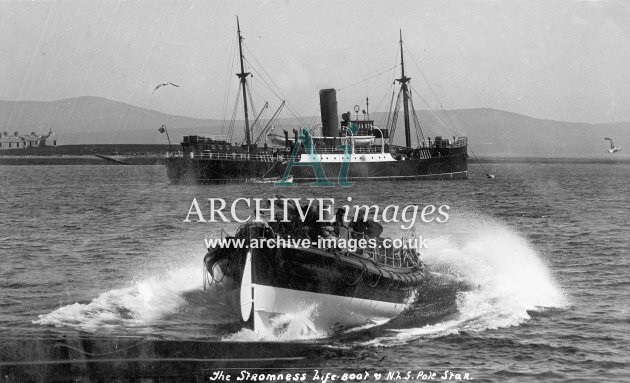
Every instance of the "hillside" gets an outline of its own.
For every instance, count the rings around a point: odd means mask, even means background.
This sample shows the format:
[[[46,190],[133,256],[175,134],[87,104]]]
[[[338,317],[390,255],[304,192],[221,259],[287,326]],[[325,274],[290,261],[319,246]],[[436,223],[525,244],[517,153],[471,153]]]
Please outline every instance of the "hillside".
[[[157,129],[163,124],[195,131],[204,131],[209,127],[220,126],[219,122],[212,120],[205,120],[167,114],[99,97],[80,97],[49,102],[29,101],[20,101],[14,102],[0,101],[0,131],[27,133],[34,131],[40,134],[52,129],[59,137],[62,144],[105,144],[166,143],[166,138],[157,134]]]
[[[608,142],[603,140],[603,137],[614,137],[617,146],[625,147],[627,151],[618,154],[625,156],[630,155],[630,123],[594,124],[567,122],[538,119],[514,113],[492,109],[465,109],[446,112],[461,134],[469,136],[471,145],[477,155],[490,156],[560,157],[596,157],[607,156]],[[423,112],[421,121],[431,129],[437,126],[442,126],[433,113]],[[437,114],[443,120],[449,122],[443,111]]]

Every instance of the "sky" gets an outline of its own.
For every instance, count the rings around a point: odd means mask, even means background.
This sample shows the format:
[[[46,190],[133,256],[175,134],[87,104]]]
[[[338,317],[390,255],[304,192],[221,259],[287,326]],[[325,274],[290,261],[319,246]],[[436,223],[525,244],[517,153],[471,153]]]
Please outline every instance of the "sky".
[[[247,70],[252,72],[251,87],[258,110],[269,100],[271,114],[284,98],[291,107],[283,116],[318,114],[318,90],[336,87],[340,112],[359,104],[363,110],[368,96],[370,111],[388,111],[394,78],[399,77],[399,29],[403,35],[406,73],[410,78],[417,109],[494,108],[546,119],[594,123],[630,121],[630,2],[612,1],[292,1],[70,1],[5,1],[0,4],[0,100],[54,100],[82,96],[98,96],[168,113],[201,118],[230,118],[237,89],[236,64],[236,18],[238,14],[244,39]],[[174,82],[181,87],[165,87],[152,91],[161,82]]]

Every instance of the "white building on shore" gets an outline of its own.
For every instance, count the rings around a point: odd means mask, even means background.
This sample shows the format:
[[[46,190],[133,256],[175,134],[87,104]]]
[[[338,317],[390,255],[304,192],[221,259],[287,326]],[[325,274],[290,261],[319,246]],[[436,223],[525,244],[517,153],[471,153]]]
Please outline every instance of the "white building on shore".
[[[17,131],[10,135],[5,131],[0,136],[0,150],[21,149],[32,147],[49,146],[57,146],[59,143],[55,134],[50,130],[48,134],[39,136],[34,131],[29,135],[20,135]]]

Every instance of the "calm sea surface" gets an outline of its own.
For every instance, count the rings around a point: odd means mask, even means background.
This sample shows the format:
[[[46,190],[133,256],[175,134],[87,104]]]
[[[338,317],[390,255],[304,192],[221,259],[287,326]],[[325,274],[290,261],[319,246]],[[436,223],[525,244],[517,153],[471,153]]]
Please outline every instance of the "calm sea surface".
[[[288,354],[306,359],[270,361],[265,367],[309,371],[361,371],[378,372],[436,370],[438,379],[445,369],[469,374],[479,381],[626,381],[630,380],[630,164],[504,164],[488,166],[497,179],[485,179],[479,165],[471,165],[470,181],[365,182],[350,188],[277,188],[271,185],[171,186],[161,166],[0,166],[0,342],[1,373],[8,376],[10,361],[42,359],[31,355],[34,340],[79,337],[97,345],[120,339],[186,346],[186,356],[199,357],[189,341],[222,349],[226,357],[237,357],[244,343],[265,351],[268,358]],[[340,206],[350,194],[356,204],[450,205],[450,219],[444,224],[416,224],[416,231],[428,240],[423,256],[433,273],[410,311],[386,324],[333,335],[308,333],[302,325],[313,312],[298,312],[262,335],[225,326],[226,317],[216,288],[203,289],[204,238],[219,236],[222,228],[232,233],[238,224],[182,223],[193,199],[253,197],[270,197],[279,193],[289,197],[334,197]],[[392,225],[385,229],[390,236],[402,236],[402,230]]]

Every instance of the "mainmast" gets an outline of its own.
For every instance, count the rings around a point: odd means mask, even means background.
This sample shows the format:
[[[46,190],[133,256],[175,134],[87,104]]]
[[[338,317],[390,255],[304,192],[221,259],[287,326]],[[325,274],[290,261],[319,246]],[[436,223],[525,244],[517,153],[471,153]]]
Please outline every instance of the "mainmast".
[[[405,137],[406,147],[411,147],[411,137],[409,117],[409,113],[408,100],[409,100],[407,83],[411,78],[405,76],[404,67],[404,62],[402,40],[402,32],[400,29],[400,43],[401,65],[401,78],[395,80],[401,83],[401,87],[403,94],[403,109],[404,115]]]
[[[242,39],[239,22],[237,15],[237,28],[239,44],[240,68],[241,69],[240,73],[235,74],[239,77],[242,86],[243,98],[243,104],[245,124],[245,140],[247,147],[248,151],[249,151],[251,143],[249,123],[248,108],[247,104],[246,81],[246,77],[251,74],[248,72],[244,72],[244,68],[242,48]]]

